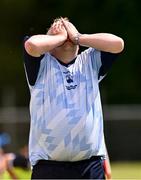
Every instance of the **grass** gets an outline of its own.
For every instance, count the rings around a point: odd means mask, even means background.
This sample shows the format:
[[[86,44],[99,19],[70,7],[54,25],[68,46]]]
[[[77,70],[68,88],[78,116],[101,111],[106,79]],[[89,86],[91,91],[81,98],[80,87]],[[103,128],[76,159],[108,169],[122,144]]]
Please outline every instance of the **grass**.
[[[111,162],[112,174],[112,178],[113,180],[116,179],[116,180],[121,179],[119,180],[124,179],[128,180],[131,179],[137,180],[141,179],[141,162]],[[20,179],[29,180],[31,175],[31,172],[24,172],[23,170],[17,169],[16,168],[15,172]],[[10,180],[10,179],[6,173],[5,175],[2,179],[0,176],[0,179],[5,180]]]
[[[141,179],[141,162],[111,162],[112,174],[112,179]]]

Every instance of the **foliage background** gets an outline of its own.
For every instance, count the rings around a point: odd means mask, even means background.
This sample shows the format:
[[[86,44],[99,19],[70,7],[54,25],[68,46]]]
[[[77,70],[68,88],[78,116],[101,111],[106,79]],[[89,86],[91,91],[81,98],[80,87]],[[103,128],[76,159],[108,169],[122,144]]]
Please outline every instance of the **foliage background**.
[[[122,37],[125,42],[125,50],[114,65],[106,78],[100,83],[103,102],[107,104],[137,104],[141,103],[141,96],[140,69],[141,65],[140,56],[140,51],[141,13],[140,9],[141,5],[141,1],[137,0],[88,0],[68,0],[70,1],[62,0],[2,0],[0,2],[0,52],[1,56],[0,75],[0,106],[12,105],[21,106],[27,106],[29,99],[29,93],[26,82],[23,65],[22,45],[23,39],[25,35],[31,35],[41,33],[45,33],[47,28],[50,26],[54,18],[61,16],[67,16],[70,20],[78,29],[82,33],[86,33],[107,32],[115,34]]]

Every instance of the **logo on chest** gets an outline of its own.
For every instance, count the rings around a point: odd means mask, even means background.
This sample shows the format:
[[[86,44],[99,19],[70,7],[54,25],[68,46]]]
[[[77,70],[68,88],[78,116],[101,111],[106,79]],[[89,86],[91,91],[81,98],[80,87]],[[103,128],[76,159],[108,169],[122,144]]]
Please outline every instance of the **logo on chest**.
[[[65,76],[66,84],[66,89],[68,90],[75,89],[77,86],[74,81],[74,78],[73,73],[69,72],[71,71],[65,71],[67,72],[63,72]]]

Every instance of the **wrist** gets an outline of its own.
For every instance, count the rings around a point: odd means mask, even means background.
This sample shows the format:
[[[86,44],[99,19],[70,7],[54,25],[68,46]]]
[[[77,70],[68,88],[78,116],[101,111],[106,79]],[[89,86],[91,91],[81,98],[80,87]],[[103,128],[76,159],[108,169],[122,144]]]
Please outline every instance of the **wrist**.
[[[66,36],[62,34],[57,34],[59,35],[56,35],[60,41],[66,41],[67,40],[67,36]]]
[[[79,33],[78,32],[75,36],[73,41],[75,45],[79,45],[80,44],[79,41],[81,34]]]
[[[62,35],[65,42],[67,40],[68,36],[69,35]]]

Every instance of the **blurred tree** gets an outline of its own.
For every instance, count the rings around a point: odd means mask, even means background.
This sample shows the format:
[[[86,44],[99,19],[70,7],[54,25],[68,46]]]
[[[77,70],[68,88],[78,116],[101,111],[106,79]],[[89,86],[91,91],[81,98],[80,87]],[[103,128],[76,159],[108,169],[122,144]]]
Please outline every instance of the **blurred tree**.
[[[30,35],[40,33],[45,33],[47,29],[55,18],[59,16],[67,16],[76,26],[82,34],[83,33],[108,32],[116,34],[122,37],[125,41],[125,48],[124,52],[120,57],[109,73],[107,78],[101,83],[101,88],[103,100],[106,103],[141,103],[141,84],[139,83],[140,71],[140,55],[139,36],[141,25],[140,19],[141,15],[140,9],[141,3],[139,0],[114,0],[116,1],[108,0],[88,0],[87,2],[84,0],[73,0],[69,1],[63,0],[24,0],[20,1],[16,0],[0,0],[0,24],[1,22],[0,35],[1,62],[0,71],[0,81],[1,85],[0,90],[0,102],[2,106],[2,97],[6,89],[14,89],[16,99],[15,102],[17,106],[27,105],[29,96],[28,88],[27,88],[23,65],[22,48],[22,43],[24,35]]]

